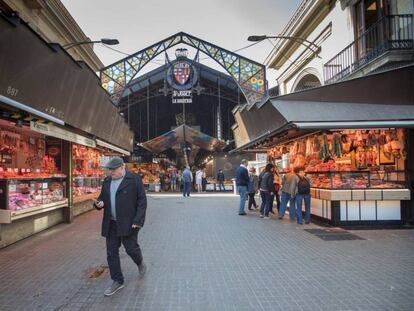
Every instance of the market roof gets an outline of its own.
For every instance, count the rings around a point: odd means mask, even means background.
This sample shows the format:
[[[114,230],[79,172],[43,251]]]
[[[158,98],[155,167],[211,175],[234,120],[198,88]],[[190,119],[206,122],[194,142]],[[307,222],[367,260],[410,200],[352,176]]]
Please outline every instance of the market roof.
[[[201,80],[207,80],[216,83],[220,80],[221,87],[230,89],[231,90],[237,90],[238,88],[237,84],[234,80],[230,75],[226,74],[207,66],[200,63],[189,60],[195,65],[198,71]],[[139,77],[134,79],[129,83],[128,88],[131,92],[138,92],[141,90],[145,90],[149,83],[152,84],[156,83],[165,79],[166,72],[170,66],[169,64],[165,64]],[[127,97],[129,93],[128,91],[125,91],[121,97]]]
[[[226,145],[225,142],[217,139],[199,131],[187,125],[182,125],[166,133],[146,142],[142,143],[142,146],[146,149],[156,154],[161,153],[170,148],[181,145],[187,143],[209,151],[214,151],[223,149]]]
[[[99,84],[99,80],[95,73],[85,63],[74,60],[60,45],[46,42],[23,21],[16,17],[8,17],[0,12],[0,41],[8,44],[0,44],[0,101],[46,120],[50,120],[58,124],[68,126],[76,132],[87,133],[92,137],[101,139],[109,143],[127,150],[133,150],[133,133],[110,100],[106,93]],[[14,92],[6,92],[12,85]]]
[[[272,99],[270,102],[283,116],[287,122],[330,122],[356,122],[369,121],[412,120],[414,117],[414,105],[393,105],[367,104],[343,102],[326,102],[304,101],[291,101],[287,102],[283,100]]]
[[[262,105],[255,105],[250,109],[240,108],[235,111],[236,124],[233,129],[235,134],[237,148],[231,152],[243,150],[262,144],[266,140],[271,140],[273,144],[286,138],[286,133],[290,136],[308,131],[326,129],[361,128],[396,127],[408,128],[414,126],[414,90],[411,84],[414,79],[414,65],[387,72],[325,86],[305,91],[272,98]]]

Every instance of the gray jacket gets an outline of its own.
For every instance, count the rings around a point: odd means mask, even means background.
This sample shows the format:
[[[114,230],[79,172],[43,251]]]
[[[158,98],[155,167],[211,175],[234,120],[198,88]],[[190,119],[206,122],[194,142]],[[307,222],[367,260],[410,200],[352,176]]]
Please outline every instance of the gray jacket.
[[[258,189],[258,187],[259,177],[255,174],[249,172],[249,180],[248,193],[256,193]]]
[[[288,193],[293,197],[295,197],[297,193],[297,184],[299,180],[299,177],[294,173],[288,173],[284,175],[282,179],[282,186],[281,191],[287,193]]]

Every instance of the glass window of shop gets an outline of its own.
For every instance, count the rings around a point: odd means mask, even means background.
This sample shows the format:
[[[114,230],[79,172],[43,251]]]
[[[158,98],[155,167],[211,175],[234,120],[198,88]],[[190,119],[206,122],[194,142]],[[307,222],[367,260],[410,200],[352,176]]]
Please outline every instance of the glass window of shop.
[[[397,189],[406,187],[405,162],[407,155],[406,133],[405,129],[372,129],[368,130],[335,130],[310,135],[275,147],[268,151],[269,158],[275,161],[282,158],[283,171],[287,171],[295,167],[303,167],[310,178],[314,188],[334,189]]]
[[[23,122],[10,120],[0,119],[0,203],[1,209],[7,209],[13,212],[23,212],[44,207],[49,207],[55,204],[65,203],[67,199],[66,192],[66,175],[62,174],[62,141],[57,139],[39,134],[31,131],[29,126]]]
[[[105,171],[102,167],[104,162],[108,159],[103,150],[92,148],[77,144],[74,144],[72,148],[72,162],[73,184],[73,195],[76,200],[89,199],[98,195],[101,189],[102,184],[105,177]]]

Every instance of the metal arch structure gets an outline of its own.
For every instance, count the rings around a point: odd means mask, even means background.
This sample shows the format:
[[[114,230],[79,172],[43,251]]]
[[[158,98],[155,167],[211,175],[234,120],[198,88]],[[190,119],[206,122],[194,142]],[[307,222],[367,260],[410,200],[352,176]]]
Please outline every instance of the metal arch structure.
[[[101,85],[111,97],[114,104],[118,104],[128,85],[147,63],[165,51],[179,44],[185,44],[194,48],[202,52],[214,60],[224,68],[233,78],[244,95],[249,106],[262,101],[267,98],[267,87],[265,66],[232,52],[183,32],[180,32],[165,39],[127,57],[113,64],[101,69],[100,74]]]

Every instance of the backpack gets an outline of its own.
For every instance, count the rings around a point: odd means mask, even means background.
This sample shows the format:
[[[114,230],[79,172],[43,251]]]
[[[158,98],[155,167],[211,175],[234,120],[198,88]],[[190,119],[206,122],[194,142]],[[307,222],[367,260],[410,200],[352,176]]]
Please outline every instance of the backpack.
[[[298,194],[304,195],[309,194],[310,194],[310,185],[309,181],[305,178],[298,176],[299,177],[299,181],[297,185],[298,189]]]

